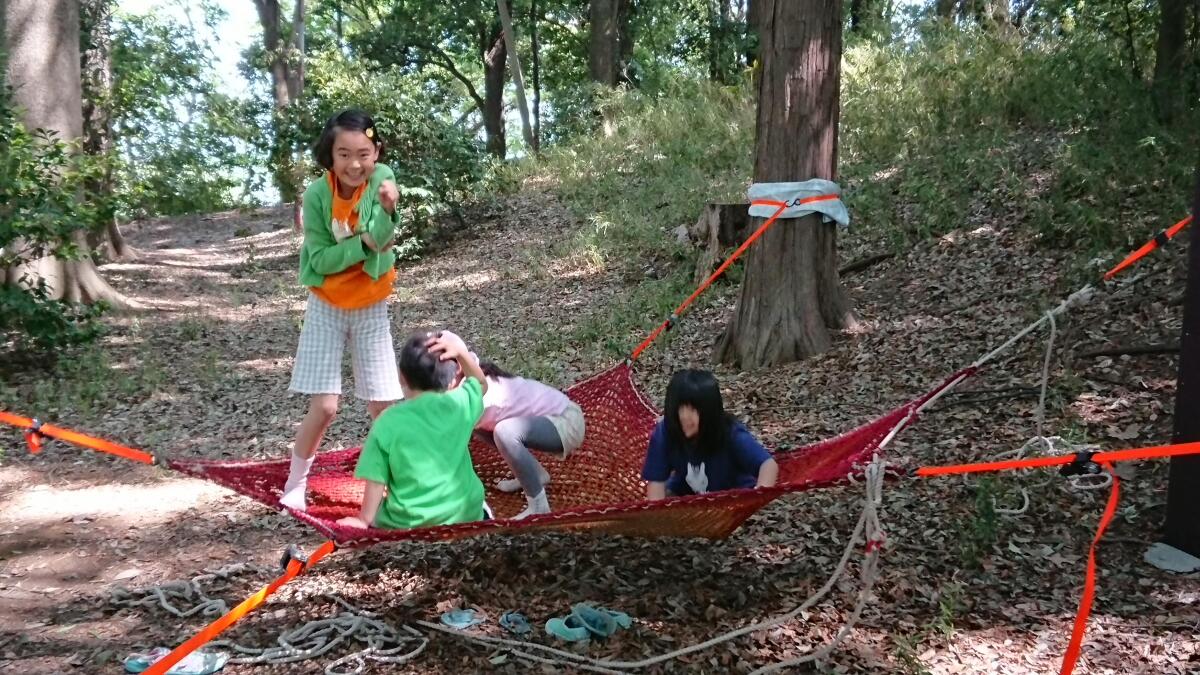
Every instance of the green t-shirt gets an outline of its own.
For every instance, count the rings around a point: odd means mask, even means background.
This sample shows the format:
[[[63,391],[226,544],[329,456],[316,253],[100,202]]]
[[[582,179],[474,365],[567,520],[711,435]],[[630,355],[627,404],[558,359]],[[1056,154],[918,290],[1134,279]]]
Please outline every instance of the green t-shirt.
[[[481,382],[468,377],[459,388],[446,392],[427,392],[411,400],[398,403],[385,410],[374,422],[358,460],[355,477],[387,485],[387,493],[375,519],[375,528],[401,529],[450,524],[480,520],[483,516],[484,487],[474,470],[468,446],[473,430],[483,411]]]

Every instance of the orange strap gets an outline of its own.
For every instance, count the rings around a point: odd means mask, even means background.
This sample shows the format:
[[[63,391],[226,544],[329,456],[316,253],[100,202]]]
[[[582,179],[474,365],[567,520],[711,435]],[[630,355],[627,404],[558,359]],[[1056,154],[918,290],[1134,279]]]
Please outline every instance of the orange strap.
[[[927,477],[999,471],[1017,469],[1040,468],[1065,465],[1075,461],[1075,455],[1061,455],[1059,456],[1039,457],[995,462],[918,468],[913,474],[919,477]],[[1090,459],[1097,463],[1103,465],[1115,462],[1200,454],[1200,442],[1147,447],[1107,452],[1095,453]]]
[[[1193,217],[1189,215],[1171,227],[1161,232],[1138,249],[1130,254],[1122,261],[1106,273],[1103,278],[1106,282],[1151,252],[1164,245],[1192,222]]]
[[[305,562],[293,558],[288,561],[284,573],[266,586],[205,628],[144,671],[145,675],[165,675],[173,666],[210,641],[259,606],[282,586],[312,567],[323,558],[334,551],[336,547],[333,540],[325,541]]]
[[[23,434],[31,452],[35,454],[41,450],[44,438],[53,438],[101,452],[148,464],[155,464],[157,460],[152,454],[126,446],[114,443],[50,424],[45,424],[35,420],[0,411],[0,422],[26,430]]]
[[[1119,478],[1108,463],[1100,463],[1113,479],[1109,498],[1089,550],[1084,589],[1077,612],[1070,641],[1063,659],[1060,675],[1071,675],[1079,658],[1083,637],[1091,610],[1095,592],[1096,576],[1096,552],[1104,533],[1114,517],[1119,498]]]
[[[661,333],[671,327],[680,314],[702,293],[746,250],[777,220],[784,210],[790,207],[787,203],[775,200],[756,200],[751,203],[752,206],[774,206],[777,210],[752,233],[715,272],[708,277],[697,289],[674,310],[670,318],[661,323],[631,354],[630,361],[636,360],[644,350],[648,348]],[[840,198],[836,195],[820,195],[799,200],[795,205],[801,205],[813,202]]]

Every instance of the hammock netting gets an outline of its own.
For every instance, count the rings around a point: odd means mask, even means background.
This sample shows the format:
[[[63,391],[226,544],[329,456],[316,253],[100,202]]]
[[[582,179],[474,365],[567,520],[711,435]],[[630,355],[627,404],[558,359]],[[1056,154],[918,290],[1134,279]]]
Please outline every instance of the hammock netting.
[[[719,539],[727,536],[755,512],[780,495],[843,482],[860,470],[887,434],[919,406],[968,371],[959,371],[930,391],[875,420],[832,439],[774,455],[781,469],[775,488],[743,489],[646,502],[645,484],[640,475],[648,439],[660,413],[634,383],[629,365],[624,362],[572,386],[566,393],[584,410],[587,430],[583,446],[564,461],[548,458],[543,461],[552,478],[546,490],[554,512],[518,521],[510,519],[525,506],[523,493],[503,494],[494,488],[496,480],[510,476],[510,469],[493,446],[476,438],[470,447],[475,469],[487,490],[486,500],[496,514],[496,520],[402,530],[362,529],[340,526],[336,520],[359,513],[364,484],[353,476],[360,449],[320,453],[308,478],[308,512],[291,511],[292,515],[332,539],[341,547],[359,547],[387,541],[446,541],[487,533],[515,531],[590,531],[646,537],[674,536]],[[215,482],[276,509],[289,468],[288,459],[263,461],[176,460],[169,463],[173,469]]]

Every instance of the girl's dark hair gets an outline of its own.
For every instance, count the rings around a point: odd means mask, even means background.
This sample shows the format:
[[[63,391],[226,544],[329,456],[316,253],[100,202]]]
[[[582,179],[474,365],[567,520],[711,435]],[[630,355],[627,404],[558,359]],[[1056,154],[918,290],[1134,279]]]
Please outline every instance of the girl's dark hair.
[[[321,134],[313,148],[313,155],[316,163],[328,170],[332,170],[333,164],[333,147],[338,131],[357,131],[362,132],[370,137],[379,151],[378,161],[384,161],[385,150],[384,145],[376,129],[374,120],[365,112],[355,109],[347,109],[333,116],[327,121]]]
[[[399,370],[411,388],[422,391],[445,391],[453,381],[456,375],[456,363],[452,360],[442,360],[427,349],[426,343],[433,334],[428,332],[419,332],[411,335],[400,348],[399,363]]]
[[[734,419],[725,412],[718,382],[711,372],[697,369],[686,369],[675,373],[668,384],[664,407],[664,418],[672,452],[678,452],[694,442],[696,454],[701,457],[709,457],[726,449]],[[696,439],[687,439],[679,424],[678,409],[685,404],[694,407],[699,415],[699,429]]]
[[[516,376],[504,370],[493,362],[488,360],[482,360],[479,364],[481,369],[485,376],[496,379],[503,378],[511,378]]]

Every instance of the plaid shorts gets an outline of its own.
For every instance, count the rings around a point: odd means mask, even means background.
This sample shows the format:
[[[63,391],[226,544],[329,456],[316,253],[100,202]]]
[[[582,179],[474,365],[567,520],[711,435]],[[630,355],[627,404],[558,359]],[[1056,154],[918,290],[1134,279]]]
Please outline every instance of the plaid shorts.
[[[386,300],[361,309],[346,310],[335,307],[310,293],[308,299],[289,391],[304,394],[341,394],[343,353],[349,338],[355,396],[366,401],[397,401],[403,398],[399,380],[395,350],[392,338]]]

